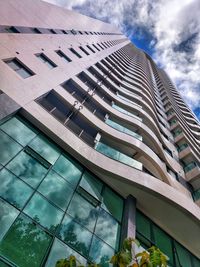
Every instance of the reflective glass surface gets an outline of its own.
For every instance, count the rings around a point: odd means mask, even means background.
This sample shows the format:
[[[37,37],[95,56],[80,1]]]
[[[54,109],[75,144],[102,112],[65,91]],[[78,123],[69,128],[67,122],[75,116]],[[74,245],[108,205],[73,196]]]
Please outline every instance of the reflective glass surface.
[[[2,197],[12,204],[18,208],[22,208],[32,193],[33,191],[30,187],[20,180],[14,175],[12,173],[5,169],[2,169],[0,172],[0,196]]]
[[[138,212],[136,218],[136,225],[137,231],[143,234],[146,238],[150,240],[151,238],[150,222],[144,215]]]
[[[43,226],[47,228],[52,232],[54,232],[56,228],[59,224],[62,218],[63,214],[63,213],[54,206],[51,204],[44,198],[39,194],[38,193],[34,193],[36,194],[34,195],[26,206],[24,210],[24,212],[35,220]]]
[[[50,256],[49,254],[48,260],[45,266],[46,267],[53,267],[55,266],[57,261],[61,259],[63,259],[69,257],[70,255],[74,255],[81,265],[86,265],[86,259],[79,254],[68,246],[59,240],[60,239],[55,238],[53,245],[51,249]]]
[[[89,173],[90,172],[85,171],[83,174],[80,184],[81,187],[83,188],[94,197],[100,200],[101,196],[102,186],[103,188],[103,183],[101,181],[94,177],[95,176]]]
[[[95,148],[96,148],[96,150],[111,158],[121,162],[130,166],[136,168],[140,170],[142,170],[142,163],[141,163],[126,155],[111,147],[103,143],[99,142],[98,142]]]
[[[58,158],[60,154],[60,149],[55,145],[51,142],[45,137],[42,135],[40,135],[33,139],[33,141],[28,145],[34,150],[46,160],[50,163],[52,164],[56,163],[55,162]]]
[[[92,235],[86,228],[80,226],[78,223],[74,222],[70,216],[66,215],[59,230],[59,234],[60,238],[78,251],[85,256],[89,255],[88,254],[89,246],[91,241]]]
[[[33,224],[31,220],[24,216],[19,216],[15,222],[4,237],[0,244],[0,254],[7,258],[11,261],[15,262],[18,266],[23,267],[36,267],[40,266],[42,260],[46,252],[48,247],[51,240],[51,237],[45,232],[34,224]]]
[[[47,198],[53,202],[59,207],[64,210],[66,209],[69,202],[71,198],[74,191],[73,190],[68,183],[55,172],[52,169],[47,175],[43,181],[40,185],[38,189],[38,191],[44,195]]]
[[[11,171],[17,176],[18,176],[30,185],[34,187],[36,187],[44,177],[48,170],[35,159],[26,153],[26,152],[23,151],[13,159],[7,166],[7,168]]]
[[[19,213],[19,211],[4,201],[0,199],[0,241],[4,236],[9,228],[16,218]]]
[[[107,187],[106,186],[103,192],[102,207],[119,221],[121,222],[123,210],[123,201],[121,197],[120,197],[109,188]]]
[[[4,165],[16,155],[22,148],[22,147],[17,143],[6,134],[2,131],[0,131],[0,146],[1,150],[0,157],[0,162],[3,166]],[[3,154],[2,152],[3,150]]]
[[[115,253],[115,252],[113,249],[103,242],[98,238],[94,236],[93,237],[90,252],[89,256],[90,256],[91,261],[96,263],[103,267],[107,267],[109,266],[109,262],[111,258]]]
[[[81,166],[67,156],[61,155],[53,167],[54,170],[69,182],[73,185],[76,186],[79,181],[83,170]]]
[[[95,230],[95,234],[105,241],[105,242],[111,246],[116,249],[118,248],[118,244],[119,232],[120,228],[119,225],[116,220],[114,220],[112,216],[111,216],[106,212],[104,210],[100,210]]]
[[[173,258],[173,254],[172,241],[170,237],[163,231],[159,228],[157,226],[153,225],[154,236],[156,245],[164,254],[168,256],[170,264],[173,266],[174,265]]]
[[[18,118],[14,117],[12,118],[1,125],[0,128],[13,138],[23,146],[27,145],[28,141],[29,142],[36,136],[37,132],[38,131],[34,130],[29,126],[28,126]]]
[[[8,265],[2,261],[0,259],[0,267],[9,267],[9,265]]]
[[[70,215],[76,219],[76,221],[77,221],[88,229],[92,231],[93,231],[95,225],[97,214],[98,208],[96,208],[90,203],[85,199],[83,197],[76,193],[73,197],[71,202],[67,211]]]
[[[180,264],[180,266],[185,267],[192,267],[192,265],[189,252],[179,244],[176,242],[175,241],[175,246],[177,254],[175,255],[176,261],[176,263],[179,267],[179,262]]]

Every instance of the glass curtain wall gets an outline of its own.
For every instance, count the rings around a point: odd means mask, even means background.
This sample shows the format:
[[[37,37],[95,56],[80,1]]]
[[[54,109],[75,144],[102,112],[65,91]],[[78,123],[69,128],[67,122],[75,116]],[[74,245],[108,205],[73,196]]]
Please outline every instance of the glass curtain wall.
[[[76,256],[83,265],[87,261],[94,261],[108,267],[110,258],[118,249],[123,207],[123,199],[87,170],[38,131],[17,115],[0,125],[0,145],[1,149],[0,158],[0,240],[0,266],[40,267],[38,266],[54,267],[57,260],[72,254]]]

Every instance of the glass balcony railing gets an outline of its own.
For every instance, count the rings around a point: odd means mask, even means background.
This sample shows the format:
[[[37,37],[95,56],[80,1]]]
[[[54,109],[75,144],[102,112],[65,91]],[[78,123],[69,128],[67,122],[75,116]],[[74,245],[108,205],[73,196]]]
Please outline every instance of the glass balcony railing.
[[[127,134],[132,136],[133,137],[141,141],[142,141],[142,137],[143,136],[139,135],[133,131],[132,131],[125,127],[109,119],[108,119],[104,122],[113,128],[117,129],[119,131]]]
[[[187,143],[182,144],[180,147],[179,145],[178,151],[179,153],[189,146]]]
[[[178,130],[173,132],[173,136],[176,137],[182,133],[182,131],[183,130],[179,129]]]
[[[173,120],[169,122],[170,126],[172,126],[177,123],[177,120]]]
[[[112,104],[112,107],[117,110],[124,114],[128,115],[141,121],[142,121],[142,118],[141,118],[134,114],[118,106],[114,104]]]
[[[100,142],[97,142],[95,148],[97,151],[113,159],[118,161],[135,168],[139,170],[142,170],[142,163],[139,162],[124,154],[113,148],[109,146],[104,143]]]
[[[195,191],[194,190],[193,195],[194,201],[196,201],[200,199],[200,189],[199,189]]]
[[[174,111],[170,111],[166,113],[167,117],[172,116],[170,115],[175,114]]]
[[[184,167],[185,172],[188,172],[197,167],[198,167],[198,164],[197,163],[193,161],[194,162],[189,163],[186,167]]]
[[[141,108],[143,106],[139,105],[133,101],[125,97],[118,93],[117,92],[117,96],[123,100],[124,100],[129,103],[137,106]]]

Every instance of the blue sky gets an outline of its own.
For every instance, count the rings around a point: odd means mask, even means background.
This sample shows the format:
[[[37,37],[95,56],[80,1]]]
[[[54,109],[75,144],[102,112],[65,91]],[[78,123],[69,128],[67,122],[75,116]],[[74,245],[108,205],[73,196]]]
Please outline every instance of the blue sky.
[[[46,1],[76,11],[85,15],[99,19],[103,21],[111,23],[117,26],[137,47],[141,48],[151,55],[155,62],[165,70],[188,105],[200,120],[200,0],[44,0]]]

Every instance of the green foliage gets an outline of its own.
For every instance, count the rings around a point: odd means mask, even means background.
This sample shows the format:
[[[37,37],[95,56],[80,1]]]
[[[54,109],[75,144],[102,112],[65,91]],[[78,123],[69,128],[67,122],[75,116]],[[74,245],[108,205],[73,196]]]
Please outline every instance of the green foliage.
[[[138,246],[139,247],[140,245],[138,241],[132,238],[128,238],[124,240],[121,251],[120,251],[111,257],[110,263],[114,266],[112,267],[167,267],[167,258],[157,247],[153,246],[148,249],[136,254],[137,255],[133,255],[132,250],[134,244]],[[75,257],[76,256],[71,256],[65,259],[62,259],[57,262],[55,267],[82,267]],[[87,265],[87,267],[100,267],[100,266],[94,263],[90,263],[92,264]]]

